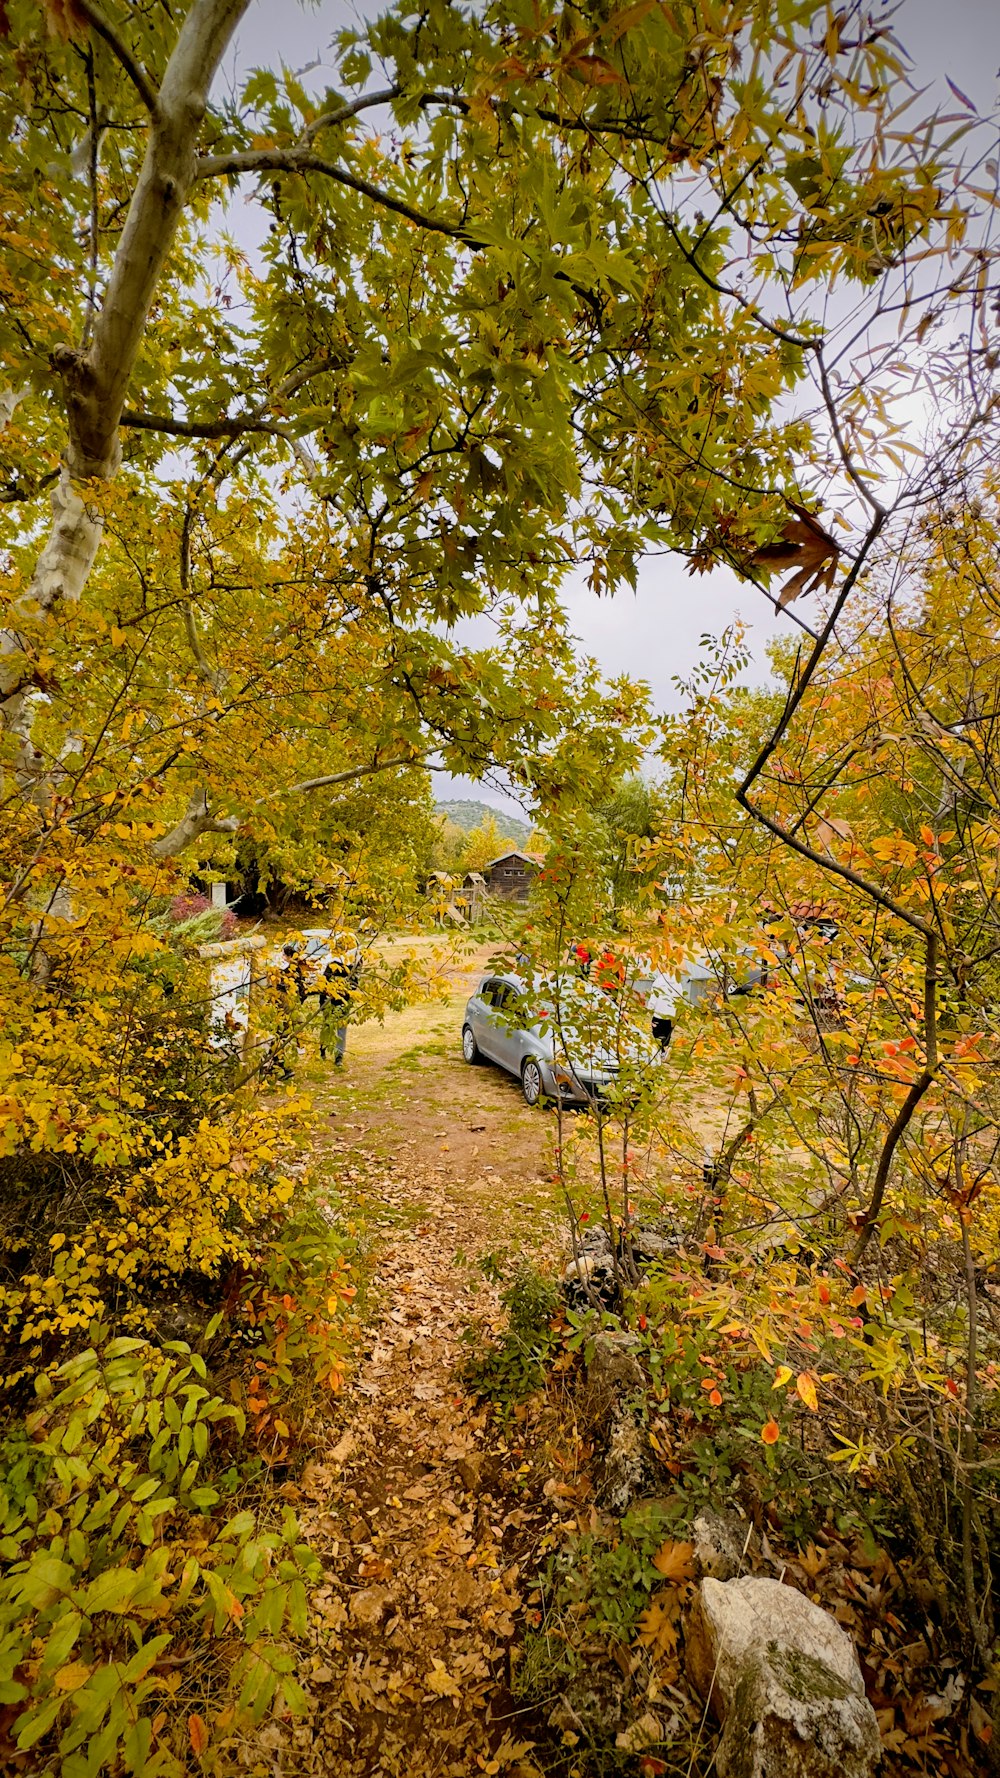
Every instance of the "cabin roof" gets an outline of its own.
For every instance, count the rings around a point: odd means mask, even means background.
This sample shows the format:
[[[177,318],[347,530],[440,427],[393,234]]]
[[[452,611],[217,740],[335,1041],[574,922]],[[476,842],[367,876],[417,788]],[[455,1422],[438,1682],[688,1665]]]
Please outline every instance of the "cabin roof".
[[[539,867],[543,864],[543,857],[539,854],[526,852],[516,848],[510,848],[489,861],[485,867],[486,870],[490,870],[509,859],[517,859],[523,862]]]

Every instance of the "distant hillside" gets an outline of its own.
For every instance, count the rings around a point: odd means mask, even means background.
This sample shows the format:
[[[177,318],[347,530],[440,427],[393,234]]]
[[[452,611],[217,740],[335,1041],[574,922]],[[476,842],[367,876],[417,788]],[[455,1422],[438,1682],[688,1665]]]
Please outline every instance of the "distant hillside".
[[[505,838],[523,845],[532,829],[529,823],[483,802],[475,800],[438,801],[435,806],[435,813],[446,817],[466,832],[482,826],[492,817],[500,834]]]

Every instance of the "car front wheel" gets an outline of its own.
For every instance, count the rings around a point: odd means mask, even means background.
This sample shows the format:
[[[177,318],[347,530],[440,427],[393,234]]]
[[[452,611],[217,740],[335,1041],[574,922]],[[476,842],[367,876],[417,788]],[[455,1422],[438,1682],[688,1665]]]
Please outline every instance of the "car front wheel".
[[[482,1058],[474,1035],[470,1027],[467,1025],[463,1027],[462,1038],[462,1047],[464,1059],[470,1064],[477,1064]]]
[[[542,1095],[542,1081],[541,1072],[537,1062],[529,1058],[523,1065],[521,1076],[522,1092],[526,1103],[532,1107],[538,1104]]]

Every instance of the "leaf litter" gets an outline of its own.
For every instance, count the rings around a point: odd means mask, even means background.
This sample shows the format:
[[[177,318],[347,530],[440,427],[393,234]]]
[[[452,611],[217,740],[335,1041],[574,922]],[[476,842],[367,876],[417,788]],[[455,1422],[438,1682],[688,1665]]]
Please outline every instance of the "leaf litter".
[[[285,1494],[294,1501],[301,1527],[324,1569],[311,1600],[308,1643],[297,1677],[306,1689],[309,1715],[265,1728],[243,1758],[254,1773],[465,1778],[479,1772],[535,1778],[531,1737],[517,1726],[525,1717],[509,1693],[510,1654],[524,1606],[523,1548],[554,1517],[552,1490],[526,1486],[523,1450],[512,1446],[456,1378],[467,1349],[461,1337],[473,1321],[502,1322],[497,1292],[464,1256],[486,1253],[512,1234],[513,1211],[535,1209],[542,1133],[497,1079],[463,1075],[449,1060],[445,1077],[451,1099],[447,1131],[433,1129],[410,1097],[396,1108],[389,1097],[369,1102],[369,1070],[361,1067],[350,1084],[356,1121],[326,1143],[339,1180],[348,1174],[370,1224],[381,1228],[369,1290],[379,1307],[353,1375],[336,1403],[325,1442]],[[528,1237],[558,1251],[558,1217],[552,1211]],[[486,1126],[497,1138],[485,1166],[480,1145]],[[446,1166],[429,1143],[450,1139]],[[502,1114],[483,1125],[483,1099]],[[378,1135],[379,1154],[366,1145]]]

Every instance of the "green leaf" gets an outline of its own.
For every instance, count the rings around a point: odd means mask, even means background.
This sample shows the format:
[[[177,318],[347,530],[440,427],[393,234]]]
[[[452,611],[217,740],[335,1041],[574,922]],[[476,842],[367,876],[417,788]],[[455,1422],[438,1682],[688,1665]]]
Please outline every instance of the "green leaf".
[[[308,1709],[308,1705],[306,1693],[299,1683],[287,1676],[282,1679],[281,1690],[285,1707],[295,1715],[305,1715]]]
[[[69,1564],[57,1558],[45,1556],[34,1557],[23,1576],[16,1577],[15,1595],[22,1603],[40,1610],[45,1608],[67,1593],[73,1577],[73,1570]]]
[[[78,1598],[81,1609],[90,1616],[101,1612],[120,1613],[128,1610],[141,1583],[140,1576],[128,1567],[120,1566],[108,1569],[89,1584]]]
[[[148,1717],[139,1717],[133,1724],[126,1737],[123,1752],[125,1764],[128,1770],[139,1778],[148,1760],[152,1736],[152,1724]]]
[[[29,1749],[46,1734],[55,1722],[65,1701],[62,1696],[58,1695],[36,1709],[21,1714],[14,1723],[16,1744],[22,1750]]]

